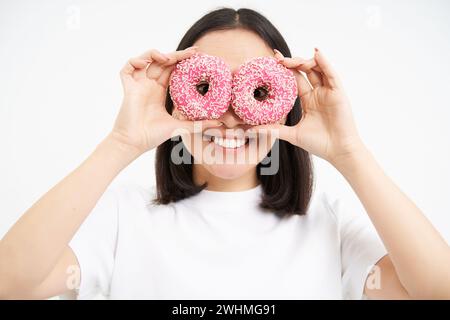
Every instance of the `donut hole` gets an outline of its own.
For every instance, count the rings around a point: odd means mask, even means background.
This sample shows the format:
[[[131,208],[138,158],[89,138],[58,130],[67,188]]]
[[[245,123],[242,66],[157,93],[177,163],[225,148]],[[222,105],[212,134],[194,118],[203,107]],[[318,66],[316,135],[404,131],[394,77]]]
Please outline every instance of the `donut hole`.
[[[196,89],[199,94],[203,96],[208,92],[209,88],[209,84],[206,80],[202,80],[196,85]]]
[[[269,96],[269,90],[267,86],[260,86],[256,88],[253,93],[254,98],[258,101],[262,101],[266,100]]]

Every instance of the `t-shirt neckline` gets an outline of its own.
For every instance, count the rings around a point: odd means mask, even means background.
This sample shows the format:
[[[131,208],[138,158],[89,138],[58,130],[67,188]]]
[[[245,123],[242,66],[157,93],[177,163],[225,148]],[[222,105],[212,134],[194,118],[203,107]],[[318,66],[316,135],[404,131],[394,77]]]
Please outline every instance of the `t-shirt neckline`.
[[[206,211],[213,211],[220,212],[224,211],[229,212],[238,212],[249,209],[254,210],[258,207],[261,198],[262,190],[261,184],[259,184],[255,187],[240,191],[216,191],[203,189],[196,197],[193,197],[191,201],[195,204],[196,207],[204,209]]]

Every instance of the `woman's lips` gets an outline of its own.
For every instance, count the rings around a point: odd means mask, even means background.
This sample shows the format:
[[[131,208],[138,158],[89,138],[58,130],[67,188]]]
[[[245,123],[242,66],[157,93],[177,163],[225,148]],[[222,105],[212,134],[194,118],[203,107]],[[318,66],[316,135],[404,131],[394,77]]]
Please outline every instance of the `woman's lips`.
[[[204,134],[203,136],[206,141],[214,143],[217,146],[226,149],[239,149],[245,146],[249,142],[249,138],[245,137],[239,137],[235,136],[233,137],[227,136],[229,137],[224,137],[208,135]]]
[[[203,141],[202,150],[202,159],[208,163],[215,164],[247,164],[258,163],[259,155],[258,151],[260,142],[257,137],[239,135],[239,137],[229,135],[226,137],[222,137],[219,135],[212,135],[203,133],[202,137]]]

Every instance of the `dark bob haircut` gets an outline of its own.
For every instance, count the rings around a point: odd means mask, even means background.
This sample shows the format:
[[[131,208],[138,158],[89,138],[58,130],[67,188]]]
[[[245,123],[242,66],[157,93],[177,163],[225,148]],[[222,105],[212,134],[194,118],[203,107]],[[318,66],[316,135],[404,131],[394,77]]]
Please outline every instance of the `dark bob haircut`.
[[[305,215],[308,208],[313,190],[313,171],[311,159],[308,152],[285,141],[276,139],[276,144],[279,151],[279,168],[274,175],[261,175],[261,167],[266,165],[266,160],[256,166],[257,176],[263,191],[260,207],[271,211],[280,216],[292,214]],[[229,8],[221,8],[206,14],[193,25],[186,33],[179,44],[176,50],[183,50],[193,45],[201,37],[210,31],[236,29],[240,28],[252,31],[258,35],[273,49],[278,49],[285,57],[291,57],[290,49],[281,34],[269,20],[259,13],[253,10],[244,8],[237,10]],[[156,184],[157,194],[154,202],[160,204],[166,204],[190,197],[198,193],[207,186],[206,183],[200,186],[195,184],[193,178],[193,164],[192,154],[190,163],[175,164],[171,160],[172,148],[179,142],[169,139],[157,147],[155,164],[156,174]],[[300,121],[302,113],[298,96],[286,120],[286,125],[291,126],[296,124]],[[170,115],[173,109],[173,103],[167,91],[166,108]],[[266,157],[270,157],[270,152]]]

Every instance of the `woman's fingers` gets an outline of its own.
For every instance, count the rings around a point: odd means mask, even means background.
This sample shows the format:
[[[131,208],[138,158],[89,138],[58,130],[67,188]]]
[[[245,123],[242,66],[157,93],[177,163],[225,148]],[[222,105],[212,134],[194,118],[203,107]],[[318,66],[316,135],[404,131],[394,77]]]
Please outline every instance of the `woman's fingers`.
[[[195,46],[184,49],[186,50],[177,51],[166,55],[169,57],[169,61],[165,64],[169,66],[167,66],[160,74],[158,82],[162,85],[166,87],[168,86],[171,74],[176,63],[190,57],[198,51],[195,50],[199,47],[196,46]]]
[[[171,71],[173,67],[176,63],[189,57],[196,53],[196,47],[191,47],[184,50],[174,52],[166,54],[167,60],[163,61],[158,61],[151,63],[147,70],[147,77],[151,79],[157,80],[162,84],[168,83],[169,76]],[[164,77],[161,80],[160,77]]]
[[[298,57],[291,58],[287,57],[285,57],[279,61],[288,68],[295,69],[302,71],[312,69],[317,66],[317,62],[313,59],[309,59],[309,60]]]
[[[154,61],[161,63],[164,63],[168,61],[169,59],[169,57],[155,49],[150,49],[152,50],[149,50],[140,55],[139,58],[148,60],[153,62]]]
[[[138,58],[132,58],[127,61],[127,62],[121,71],[121,74],[125,76],[132,76],[134,72],[138,69],[144,68],[151,62],[144,59]]]
[[[166,55],[169,59],[169,62],[168,60],[167,65],[171,65],[175,64],[180,61],[188,58],[197,52],[197,50],[198,46],[193,46],[182,50],[181,50],[166,54]]]
[[[313,88],[312,87],[303,74],[296,70],[293,70],[294,75],[296,79],[298,91],[298,95],[301,97],[311,92]]]
[[[318,65],[316,60],[314,58],[309,60],[298,57],[291,58],[283,56],[280,51],[274,49],[275,55],[278,61],[288,68],[303,72],[306,74],[309,81],[314,88],[318,87],[323,85],[323,82],[321,74],[317,69]],[[304,77],[301,83],[298,83],[302,86],[298,90],[302,89],[303,93],[302,95],[312,90],[304,84]]]
[[[323,85],[323,81],[321,73],[312,69],[308,69],[310,70],[303,71],[305,72],[308,79],[312,86],[315,88],[319,87]]]
[[[170,59],[158,51],[155,48],[144,53],[137,57],[130,58],[122,69],[121,74],[125,76],[133,76],[137,72],[144,71],[146,67],[154,61],[162,63],[166,62]],[[145,74],[140,75],[146,75]]]
[[[129,61],[129,63],[134,67],[132,68],[138,69],[142,69],[146,67],[150,62],[151,61],[139,58],[131,58]]]
[[[130,76],[136,72],[143,71],[148,65],[154,63],[163,64],[169,62],[170,58],[155,49],[147,51],[140,55],[136,57],[129,59],[126,64],[123,68],[121,72],[122,74]]]
[[[165,88],[167,88],[169,84],[170,77],[175,66],[173,65],[169,65],[171,66],[164,67],[164,68],[159,75],[157,79],[155,79],[155,81]]]
[[[314,58],[310,59],[306,59],[299,57],[295,57],[291,58],[287,57],[284,57],[281,52],[276,49],[274,49],[275,54],[275,58],[285,66],[288,68],[295,69],[305,72],[305,70],[314,69],[317,67],[317,63],[315,59]]]
[[[132,72],[132,76],[136,79],[141,79],[146,77],[145,73],[148,66],[151,62],[151,60],[149,60],[143,59],[139,57],[137,58],[130,58],[129,63],[134,67],[134,71]]]
[[[315,48],[315,53],[314,58],[317,62],[318,66],[323,74],[325,78],[327,83],[331,88],[335,88],[340,87],[340,81],[336,73],[329,62],[328,61],[324,56],[322,52],[319,49]]]
[[[289,68],[298,70],[303,72],[307,74],[308,79],[314,88],[315,87],[326,85],[331,88],[335,88],[340,86],[340,82],[336,73],[321,51],[316,48],[315,49],[314,59],[306,59],[298,57],[291,58],[283,56],[279,51],[275,49],[275,57],[284,65]]]
[[[246,130],[245,135],[249,137],[254,137],[258,135],[265,136],[269,136],[272,141],[277,138],[292,143],[290,144],[295,144],[295,127],[288,126],[281,124],[268,124],[266,125],[260,125],[251,127],[249,130]]]
[[[174,52],[168,54],[164,54],[155,49],[149,50],[136,57],[129,59],[121,71],[121,78],[123,82],[125,79],[132,80],[136,80],[151,79],[155,81],[163,87],[167,88],[172,70],[176,63],[189,57],[196,53],[197,46]]]
[[[307,76],[309,81],[314,88],[323,85],[323,80],[320,72],[319,71],[317,63],[315,59],[311,59],[307,60],[302,58],[297,57],[293,58],[285,58],[281,62],[287,67],[295,70],[304,72]]]

